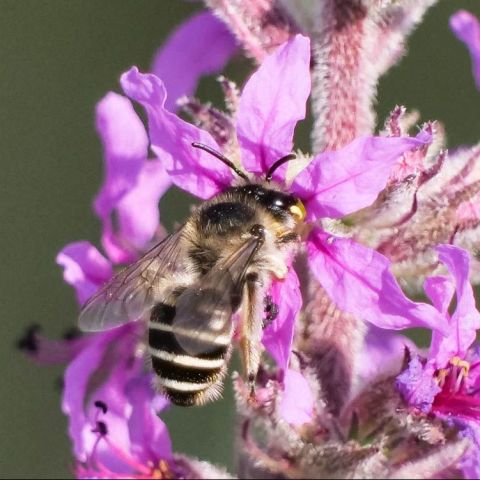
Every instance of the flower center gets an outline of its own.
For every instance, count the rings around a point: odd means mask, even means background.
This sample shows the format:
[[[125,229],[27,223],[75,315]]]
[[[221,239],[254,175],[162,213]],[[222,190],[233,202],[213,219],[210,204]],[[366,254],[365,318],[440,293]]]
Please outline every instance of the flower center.
[[[459,392],[468,376],[470,369],[470,363],[456,356],[451,359],[448,368],[440,369],[437,374],[437,381],[440,388],[442,388],[442,392],[455,393]]]
[[[467,361],[456,356],[450,360],[448,367],[438,370],[436,379],[441,390],[435,397],[432,407],[433,410],[444,415],[480,420],[480,399],[479,392],[471,389],[467,383],[469,372],[479,364],[472,365]]]
[[[84,463],[77,464],[76,471],[78,478],[106,478],[117,479],[121,478],[144,479],[173,479],[175,477],[167,461],[163,459],[143,463],[136,458],[129,452],[119,447],[109,436],[108,426],[106,422],[99,420],[100,415],[107,413],[107,405],[103,402],[97,400],[94,404],[97,410],[92,423],[96,426],[92,430],[93,433],[97,434],[97,438],[88,457]],[[101,441],[108,452],[107,457],[114,457],[119,461],[116,467],[108,467],[103,461],[102,456],[105,456],[105,449],[100,450]],[[125,465],[121,468],[119,465]]]

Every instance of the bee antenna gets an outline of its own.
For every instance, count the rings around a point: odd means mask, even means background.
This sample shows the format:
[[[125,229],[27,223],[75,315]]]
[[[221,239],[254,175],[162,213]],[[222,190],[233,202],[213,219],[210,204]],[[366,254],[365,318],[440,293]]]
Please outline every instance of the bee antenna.
[[[267,182],[271,182],[274,173],[280,166],[287,162],[296,158],[296,154],[295,153],[291,153],[287,155],[286,155],[275,162],[273,164],[269,169],[267,172],[265,179]]]
[[[240,177],[248,182],[250,181],[246,174],[239,169],[234,163],[222,154],[205,144],[197,142],[193,142],[191,145],[196,148],[203,150],[212,155],[221,161],[229,167]]]

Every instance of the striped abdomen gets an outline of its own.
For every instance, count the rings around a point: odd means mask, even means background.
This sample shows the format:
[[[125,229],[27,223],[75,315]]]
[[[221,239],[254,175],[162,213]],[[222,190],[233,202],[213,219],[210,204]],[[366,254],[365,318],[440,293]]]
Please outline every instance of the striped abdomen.
[[[201,404],[220,395],[221,388],[221,382],[226,371],[226,364],[230,351],[231,339],[229,335],[214,337],[205,332],[182,330],[177,329],[173,332],[172,325],[176,310],[174,306],[161,303],[153,307],[149,324],[149,351],[153,369],[158,376],[158,383],[162,390],[174,404],[185,406],[189,406]],[[195,348],[191,351],[206,353],[190,354],[181,346],[187,344],[192,345],[193,342]]]

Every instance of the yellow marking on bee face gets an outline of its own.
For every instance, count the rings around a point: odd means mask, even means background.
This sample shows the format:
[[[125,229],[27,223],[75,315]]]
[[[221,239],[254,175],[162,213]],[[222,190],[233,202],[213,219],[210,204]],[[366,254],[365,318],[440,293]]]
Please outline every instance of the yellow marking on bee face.
[[[294,217],[297,222],[300,222],[304,220],[306,216],[306,209],[303,203],[299,200],[297,200],[297,203],[289,208],[290,214]]]

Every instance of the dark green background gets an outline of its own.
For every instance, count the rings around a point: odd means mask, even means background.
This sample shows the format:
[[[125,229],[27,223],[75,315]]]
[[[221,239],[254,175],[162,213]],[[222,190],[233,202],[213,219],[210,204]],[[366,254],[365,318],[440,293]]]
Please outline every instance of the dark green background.
[[[15,340],[27,325],[40,322],[50,336],[59,335],[75,322],[77,309],[71,289],[63,283],[60,270],[53,261],[58,250],[71,240],[86,239],[97,242],[100,227],[89,209],[102,177],[101,149],[93,127],[94,104],[110,89],[118,89],[118,75],[133,64],[147,70],[153,54],[174,26],[199,6],[178,1],[114,0],[91,1],[83,0],[0,0],[0,140],[1,302],[2,310],[0,364],[2,381],[0,401],[0,477],[58,477],[68,475],[71,462],[69,441],[65,433],[66,423],[59,409],[59,393],[54,387],[61,370],[37,368],[13,349]],[[426,119],[438,119],[446,123],[451,146],[476,142],[480,137],[480,94],[476,91],[470,72],[470,61],[464,48],[448,30],[448,16],[462,6],[480,15],[479,0],[443,0],[430,13],[411,39],[409,55],[381,83],[378,96],[380,119],[397,103],[418,108]],[[227,399],[201,409],[172,409],[166,416],[176,450],[231,466],[233,443],[233,407],[230,392]],[[168,226],[186,214],[186,205],[174,212],[165,205],[179,194],[169,194],[162,210]],[[211,80],[201,82],[200,97],[219,99],[215,83]],[[229,74],[240,79],[246,74],[241,68],[230,67]],[[305,129],[300,144],[306,145]]]

